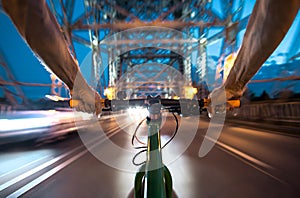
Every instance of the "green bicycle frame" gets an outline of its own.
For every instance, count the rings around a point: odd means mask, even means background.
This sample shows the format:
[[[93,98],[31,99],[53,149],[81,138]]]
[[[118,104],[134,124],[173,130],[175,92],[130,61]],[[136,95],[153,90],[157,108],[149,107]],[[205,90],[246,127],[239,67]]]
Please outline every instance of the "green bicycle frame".
[[[160,109],[162,104],[156,103],[150,105],[149,110],[149,116],[147,120],[148,130],[147,156],[146,162],[140,169],[135,178],[135,187],[134,192],[135,198],[147,197],[152,198],[168,198],[172,197],[172,178],[170,172],[167,167],[163,164],[162,160],[161,143],[160,137],[161,115]]]

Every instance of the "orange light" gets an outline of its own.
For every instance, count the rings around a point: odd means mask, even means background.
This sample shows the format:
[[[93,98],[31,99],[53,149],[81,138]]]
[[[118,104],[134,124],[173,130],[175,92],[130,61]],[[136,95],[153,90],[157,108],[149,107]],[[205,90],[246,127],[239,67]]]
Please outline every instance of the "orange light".
[[[70,107],[77,107],[79,104],[79,100],[70,99],[72,100],[69,101]]]
[[[228,100],[227,103],[231,106],[229,107],[238,108],[242,105],[241,104],[240,100]]]

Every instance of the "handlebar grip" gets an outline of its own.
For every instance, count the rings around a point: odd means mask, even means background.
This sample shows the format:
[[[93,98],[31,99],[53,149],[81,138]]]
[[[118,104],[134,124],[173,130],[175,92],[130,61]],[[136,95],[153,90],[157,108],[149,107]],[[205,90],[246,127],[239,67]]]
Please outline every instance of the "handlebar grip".
[[[79,104],[79,100],[74,99],[70,99],[69,102],[70,107],[73,108],[77,107]]]
[[[228,100],[227,103],[228,104],[232,107],[235,108],[239,108],[241,105],[241,101],[239,100]]]

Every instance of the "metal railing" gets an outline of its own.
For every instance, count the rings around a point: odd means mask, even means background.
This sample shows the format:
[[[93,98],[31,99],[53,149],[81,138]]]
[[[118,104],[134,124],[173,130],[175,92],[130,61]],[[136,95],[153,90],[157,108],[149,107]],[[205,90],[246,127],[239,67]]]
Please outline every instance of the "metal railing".
[[[247,104],[242,105],[240,108],[228,113],[228,117],[233,117],[233,116],[237,117],[241,119],[254,120],[258,120],[258,119],[266,121],[277,121],[296,122],[300,123],[300,101],[272,101],[270,102],[255,102]]]

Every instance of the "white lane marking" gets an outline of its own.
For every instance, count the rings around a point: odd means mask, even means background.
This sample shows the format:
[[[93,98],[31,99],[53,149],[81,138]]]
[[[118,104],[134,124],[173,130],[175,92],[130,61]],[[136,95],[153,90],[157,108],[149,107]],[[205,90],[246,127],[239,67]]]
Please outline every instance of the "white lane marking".
[[[45,156],[44,156],[40,158],[30,162],[19,167],[3,174],[0,176],[0,181],[1,179],[2,178],[12,173],[24,168],[33,164],[46,158],[50,156],[51,155],[47,155]]]
[[[1,191],[18,182],[28,177],[45,168],[51,165],[65,157],[69,155],[83,147],[83,145],[81,146],[76,148],[70,151],[55,158],[47,162],[36,167],[31,170],[24,173],[18,176],[13,179],[10,180],[5,183],[0,185],[0,191]]]
[[[120,117],[126,116],[125,112],[124,114],[119,114],[111,115],[101,116],[99,120],[100,121],[108,120],[108,119]]]
[[[89,152],[89,150],[85,150],[83,151],[64,162],[60,164],[54,168],[47,172],[42,175],[24,186],[11,194],[8,196],[6,197],[9,198],[14,198],[18,197],[22,195],[28,191],[44,181],[56,173],[72,163],[81,157],[85,154]],[[108,139],[101,139],[101,141],[97,142],[90,147],[90,149],[92,149],[102,143]],[[117,133],[112,132],[108,135],[109,138],[116,134]],[[129,126],[131,125],[127,125],[125,126]],[[116,132],[118,130],[114,131]]]
[[[85,150],[74,156],[63,163],[52,169],[26,185],[6,197],[9,198],[15,198],[20,196],[31,189],[39,184],[53,175],[79,158],[88,152],[88,150]],[[97,145],[97,144],[98,143],[94,144]]]
[[[273,167],[268,164],[261,161],[257,159],[236,149],[214,139],[206,136],[204,137],[211,141],[216,142],[217,146],[218,144],[220,148],[221,149],[229,154],[233,156],[238,157],[244,162],[257,170],[282,183],[287,185],[289,184],[285,181],[273,175],[265,170],[259,167],[263,167],[269,169],[274,169]]]
[[[0,191],[1,191],[9,187],[26,178],[49,166],[73,153],[78,150],[86,146],[82,145],[70,151],[55,158],[37,167],[33,168],[33,169],[18,176],[13,179],[10,180],[5,183],[0,185]],[[110,134],[111,134],[118,130],[119,128],[117,125],[116,127],[110,130],[109,133]],[[96,139],[95,139],[88,143],[89,144],[93,142],[98,141],[98,139],[106,135],[104,135],[100,137]]]
[[[213,142],[217,142],[215,143],[220,146],[237,155],[253,163],[265,168],[270,169],[274,169],[273,167],[268,164],[257,159],[251,156],[236,149],[221,142],[214,139],[210,137],[205,136],[205,138],[206,138],[211,141]]]
[[[273,175],[265,170],[264,170],[257,165],[252,163],[241,157],[225,149],[226,148],[219,147],[220,149],[229,154],[241,160],[245,163],[259,171],[266,175],[283,184],[287,185],[289,184],[285,181]]]

